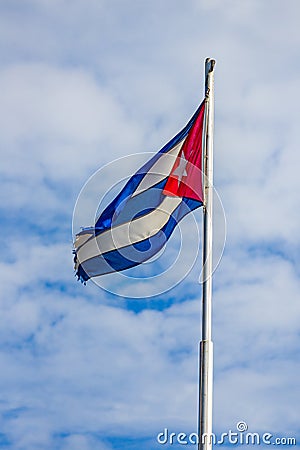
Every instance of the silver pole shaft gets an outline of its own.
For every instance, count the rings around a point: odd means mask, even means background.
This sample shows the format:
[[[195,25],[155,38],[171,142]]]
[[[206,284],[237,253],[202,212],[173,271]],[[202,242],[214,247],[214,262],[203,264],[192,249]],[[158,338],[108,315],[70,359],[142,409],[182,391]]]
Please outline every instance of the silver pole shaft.
[[[198,427],[199,441],[198,450],[212,450],[212,405],[213,383],[213,344],[211,338],[211,327],[212,323],[211,316],[212,290],[212,236],[213,190],[213,139],[214,117],[214,72],[215,60],[207,58],[205,64],[205,83],[206,105],[205,121],[204,144],[204,180],[203,184],[204,190],[204,203],[203,212],[204,216],[203,229],[203,265],[202,318],[202,339],[200,343],[199,398],[199,422]]]

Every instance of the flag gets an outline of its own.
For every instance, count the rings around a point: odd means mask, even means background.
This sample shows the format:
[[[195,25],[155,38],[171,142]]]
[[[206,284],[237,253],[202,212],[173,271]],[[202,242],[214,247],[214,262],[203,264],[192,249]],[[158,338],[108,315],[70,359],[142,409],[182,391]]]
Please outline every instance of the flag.
[[[202,147],[205,102],[203,101],[185,127],[142,167],[132,176],[118,195],[104,210],[96,220],[94,226],[82,229],[76,236],[74,244],[74,257],[76,276],[84,283],[90,278],[131,268],[148,260],[163,248],[179,221],[188,213],[203,205],[202,170]]]

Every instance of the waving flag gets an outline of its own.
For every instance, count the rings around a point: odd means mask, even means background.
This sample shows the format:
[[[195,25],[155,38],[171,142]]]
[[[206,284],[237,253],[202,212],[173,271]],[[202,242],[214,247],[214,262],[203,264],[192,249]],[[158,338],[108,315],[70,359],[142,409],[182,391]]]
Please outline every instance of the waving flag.
[[[205,102],[202,103],[186,126],[137,172],[131,177],[125,186],[117,196],[106,208],[97,219],[93,227],[83,229],[76,236],[74,244],[74,256],[76,275],[81,281],[85,282],[90,278],[133,267],[146,261],[158,252],[166,243],[178,223],[185,215],[203,204],[202,175],[202,142]]]

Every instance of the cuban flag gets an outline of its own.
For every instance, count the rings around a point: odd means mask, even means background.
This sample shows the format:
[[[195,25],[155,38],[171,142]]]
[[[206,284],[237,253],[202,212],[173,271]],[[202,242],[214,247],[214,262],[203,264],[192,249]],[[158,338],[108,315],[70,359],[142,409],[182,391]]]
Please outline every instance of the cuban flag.
[[[204,100],[186,126],[141,168],[132,176],[118,195],[105,209],[96,220],[93,227],[85,228],[76,235],[74,246],[74,257],[76,276],[84,283],[90,278],[131,268],[148,260],[163,248],[179,221],[188,213],[203,205],[202,170],[202,150],[205,109]]]

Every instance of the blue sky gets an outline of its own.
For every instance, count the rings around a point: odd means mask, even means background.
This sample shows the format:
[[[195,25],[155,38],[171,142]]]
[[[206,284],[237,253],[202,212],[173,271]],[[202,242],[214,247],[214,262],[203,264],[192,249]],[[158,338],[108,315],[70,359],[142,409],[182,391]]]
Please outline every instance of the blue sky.
[[[281,436],[299,437],[299,225],[299,80],[299,3],[295,0],[264,2],[256,0],[168,0],[162,1],[55,0],[4,0],[0,5],[0,104],[1,192],[0,215],[1,232],[0,373],[0,448],[19,450],[95,450],[160,448],[155,436],[165,428],[189,433],[196,430],[197,402],[197,351],[200,334],[200,290],[197,264],[180,284],[158,297],[142,299],[115,297],[92,283],[84,287],[74,279],[72,256],[72,216],[77,197],[86,180],[104,165],[127,155],[156,151],[182,128],[202,99],[204,59],[209,55],[217,60],[215,76],[215,186],[223,202],[227,224],[226,249],[214,278],[213,335],[215,351],[214,429],[217,434],[235,428],[237,421],[246,420],[250,431],[268,432]],[[134,284],[133,297],[148,292],[142,281]],[[195,237],[185,232],[187,258],[191,253]],[[133,169],[130,158],[122,165],[122,176],[130,175]],[[176,281],[176,270],[163,278],[162,285]],[[177,249],[176,237],[167,244],[170,256]]]

